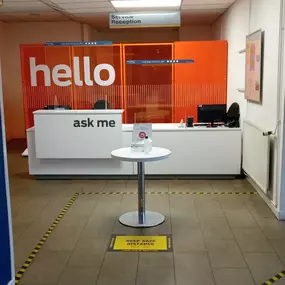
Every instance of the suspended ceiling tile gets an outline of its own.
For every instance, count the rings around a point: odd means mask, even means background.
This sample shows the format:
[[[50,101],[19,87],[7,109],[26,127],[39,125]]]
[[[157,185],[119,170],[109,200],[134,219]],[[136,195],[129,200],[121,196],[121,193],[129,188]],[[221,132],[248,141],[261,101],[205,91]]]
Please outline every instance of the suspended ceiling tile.
[[[194,10],[196,11],[190,10],[182,11],[181,16],[182,27],[184,25],[210,25],[214,23],[220,15],[224,13],[226,9],[218,9],[214,10]]]
[[[117,11],[113,8],[112,7],[108,8],[107,7],[105,8],[90,8],[74,9],[64,9],[68,12],[74,15],[83,14],[89,14],[103,12],[113,12]]]
[[[235,2],[235,0],[183,0],[182,3],[182,5],[209,5],[218,4],[216,5],[223,4],[228,5],[228,6]]]
[[[77,3],[84,3],[88,2],[97,3],[103,3],[101,2],[111,4],[108,0],[53,0],[54,3],[59,4]]]
[[[58,6],[62,8],[67,10],[68,9],[74,9],[97,8],[114,8],[111,4],[110,2],[84,2],[80,3],[76,2],[77,3],[57,3]]]
[[[0,16],[0,21],[9,22],[36,22],[55,21],[69,21],[70,19],[60,13],[56,12],[43,12],[41,13],[1,13]]]
[[[52,9],[46,5],[40,2],[32,1],[23,1],[19,2],[4,2],[4,4],[0,9],[0,13],[7,13],[26,12],[45,11],[53,11],[53,9]]]
[[[222,9],[227,9],[228,7],[228,5],[221,4],[219,5],[185,5],[181,7],[181,10],[205,10]]]

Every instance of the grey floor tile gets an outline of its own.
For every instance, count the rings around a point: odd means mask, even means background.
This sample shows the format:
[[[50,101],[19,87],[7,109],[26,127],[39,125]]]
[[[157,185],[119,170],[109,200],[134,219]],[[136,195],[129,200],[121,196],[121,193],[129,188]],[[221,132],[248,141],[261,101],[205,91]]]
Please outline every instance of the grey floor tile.
[[[147,195],[146,200],[146,209],[150,211],[160,212],[161,214],[166,215],[170,215],[170,209],[169,200],[169,196],[167,195]]]
[[[232,239],[233,235],[226,219],[224,218],[208,218],[201,221],[201,226],[204,238],[207,239]]]
[[[115,222],[112,232],[112,234],[125,235],[142,235],[144,230],[142,229],[144,228],[138,228],[128,227],[120,223],[118,219],[116,219]]]
[[[235,211],[233,210],[239,211],[248,210],[244,202],[239,195],[218,195],[216,199],[220,205],[222,209],[222,210],[226,211],[228,210]]]
[[[256,195],[248,197],[244,197],[245,203],[247,207],[251,213],[256,219],[263,218],[273,218],[275,217],[271,210],[270,209],[262,199],[260,196]]]
[[[187,180],[172,180],[170,181],[169,182],[169,191],[173,192],[190,191],[190,182]]]
[[[249,270],[247,269],[215,269],[214,272],[215,279],[216,283],[216,285],[241,285],[239,284],[248,285],[255,285],[255,282],[254,282]]]
[[[26,237],[22,236],[21,238],[16,241],[14,248],[14,252],[15,266],[17,267],[21,267],[27,259],[30,254],[33,250],[39,241],[40,240],[36,237]]]
[[[189,181],[190,187],[190,191],[197,192],[209,192],[213,191],[213,188],[211,186],[210,181],[206,180],[191,180]]]
[[[130,270],[127,268],[121,268],[117,267],[119,268],[102,268],[101,272],[100,272],[98,280],[96,285],[136,285],[137,268],[136,270]]]
[[[214,191],[221,192],[234,192],[235,190],[235,189],[232,183],[232,180],[213,180],[212,182],[211,180],[211,185]]]
[[[258,226],[255,220],[252,216],[250,212],[246,209],[241,209],[243,210],[225,210],[224,213],[230,225],[230,227],[239,227],[237,228],[244,227],[256,227]]]
[[[168,192],[169,190],[169,181],[161,180],[148,180],[146,186],[146,190],[152,192]]]
[[[261,218],[257,219],[257,222],[265,236],[269,239],[280,239],[285,238],[285,222],[283,221],[279,221],[274,217],[272,218]]]
[[[179,285],[215,285],[215,283],[212,271],[208,257],[207,253],[174,253],[175,261],[175,268],[176,284]]]
[[[122,269],[123,268],[127,268],[131,271],[132,270],[137,269],[139,257],[139,253],[137,252],[107,252],[104,259],[103,268],[118,268]]]
[[[157,235],[170,234],[172,233],[172,229],[171,225],[170,216],[165,216],[165,220],[162,224],[155,227],[149,228],[144,228],[143,230],[143,234],[146,235]]]
[[[209,201],[209,202],[201,200],[202,201],[199,201],[195,200],[194,205],[195,203],[195,208],[198,214],[199,218],[223,218],[224,216],[224,214],[218,202],[216,201]]]
[[[206,245],[208,252],[212,268],[224,269],[229,268],[247,268],[247,266],[244,259],[242,254],[235,240],[222,240],[218,239],[220,240],[206,240]]]
[[[109,285],[113,284],[124,285],[136,285],[136,279],[138,263],[139,253],[129,253],[107,252],[104,261],[98,280],[97,285]]]
[[[202,232],[200,228],[187,228],[182,226],[178,228],[174,227],[173,230],[173,247],[175,252],[206,252],[206,249],[204,241]]]
[[[26,285],[56,285],[65,267],[71,252],[65,252],[61,251],[59,252],[45,251],[41,251],[36,258],[32,265],[26,273],[21,281],[21,284]]]
[[[96,285],[99,274],[100,268],[82,268],[70,267],[66,267],[64,270],[62,275],[59,280],[58,285],[88,285]]]
[[[30,222],[21,222],[13,221],[13,225],[12,223],[13,229],[13,237],[15,243],[19,237],[24,233],[31,224]]]
[[[72,185],[74,190],[78,190],[75,192],[82,192],[93,193],[102,192],[105,188],[107,184],[107,181],[99,180],[86,180],[88,181],[82,180],[84,181],[77,181],[74,183],[73,181]]]
[[[149,268],[143,267],[138,269],[138,272],[136,285],[155,285],[159,284],[168,285],[175,285],[174,272],[174,271],[173,267],[167,268]]]
[[[69,267],[101,267],[107,249],[109,244],[109,240],[107,239],[96,239],[92,238],[90,239],[80,239],[76,245],[76,246],[70,257],[68,264]]]
[[[46,242],[45,245],[44,249],[46,250],[55,251],[73,251],[74,248],[77,242],[83,231],[83,227],[67,227],[59,225],[55,230],[50,236]]]
[[[163,253],[165,252],[141,252],[139,258],[139,267],[142,268],[155,268],[160,267],[165,268],[163,267],[172,268],[173,266],[173,253],[171,252]]]
[[[106,238],[106,239],[110,238],[111,234],[112,234],[115,223],[118,217],[116,216],[114,217],[107,217],[104,219],[101,218],[89,220],[89,221],[86,226],[82,233],[81,238],[89,239],[94,238]]]
[[[285,239],[283,238],[281,239],[270,239],[269,241],[275,250],[279,257],[285,265]]]
[[[261,284],[266,281],[274,275],[279,272],[283,270],[284,270],[284,266],[278,257],[275,253],[246,253],[244,255],[249,268],[253,276],[256,283],[257,284]],[[283,283],[285,280],[282,280],[282,282],[279,281],[279,284],[285,284],[285,283]]]
[[[127,181],[123,180],[109,180],[103,190],[105,192],[122,192],[127,191]]]
[[[253,253],[255,252],[258,253],[264,252],[262,253],[269,253],[274,251],[272,247],[262,232],[259,228],[232,228],[233,232],[238,243],[243,253]]]

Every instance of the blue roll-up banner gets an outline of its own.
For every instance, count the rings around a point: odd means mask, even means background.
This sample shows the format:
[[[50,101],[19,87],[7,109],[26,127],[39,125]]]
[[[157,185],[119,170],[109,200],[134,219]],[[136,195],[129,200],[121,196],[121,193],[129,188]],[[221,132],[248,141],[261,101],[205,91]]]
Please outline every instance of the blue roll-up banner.
[[[45,46],[93,46],[112,45],[112,42],[110,41],[96,41],[92,42],[47,42],[46,41]]]
[[[126,61],[126,64],[135,65],[146,65],[163,64],[181,64],[194,63],[194,60],[192,59],[181,59],[179,60],[130,60]]]
[[[5,131],[4,123],[3,108],[2,86],[1,73],[1,61],[0,63],[0,285],[10,285],[14,284],[14,267],[13,250],[12,233],[11,220],[10,201],[9,186],[7,168],[7,159]]]

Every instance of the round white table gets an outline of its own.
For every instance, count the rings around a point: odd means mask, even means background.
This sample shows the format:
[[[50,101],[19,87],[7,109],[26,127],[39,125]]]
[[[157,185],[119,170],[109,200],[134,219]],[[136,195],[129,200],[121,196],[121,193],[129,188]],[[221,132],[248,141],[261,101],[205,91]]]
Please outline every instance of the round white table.
[[[145,162],[148,162],[162,160],[168,158],[171,153],[171,151],[167,149],[157,147],[153,147],[149,154],[143,153],[145,152],[131,151],[130,147],[128,148],[123,148],[117,149],[111,152],[111,156],[118,159],[122,161],[133,162],[137,162],[138,174],[138,211],[130,212],[124,214],[118,219],[121,223],[127,226],[134,227],[153,227],[158,225],[164,222],[165,218],[162,214],[145,210]]]

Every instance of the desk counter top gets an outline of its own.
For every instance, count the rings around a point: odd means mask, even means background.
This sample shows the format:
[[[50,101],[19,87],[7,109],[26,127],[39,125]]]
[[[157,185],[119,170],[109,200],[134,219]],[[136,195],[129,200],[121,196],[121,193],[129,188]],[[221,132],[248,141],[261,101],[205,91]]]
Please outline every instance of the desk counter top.
[[[171,124],[152,124],[152,131],[163,131],[178,132],[182,132],[205,131],[209,132],[225,131],[236,131],[241,132],[241,129],[239,128],[231,128],[223,127],[209,128],[204,126],[198,127],[198,126],[190,128],[182,127],[180,127],[180,124],[173,124],[169,123]],[[133,124],[123,124],[122,127],[123,132],[132,132],[133,130]]]
[[[76,115],[80,114],[84,115],[89,114],[89,115],[100,114],[100,115],[105,114],[121,114],[125,111],[123,110],[113,110],[110,109],[106,110],[38,110],[32,113],[35,115],[56,115],[60,114],[69,115]]]

